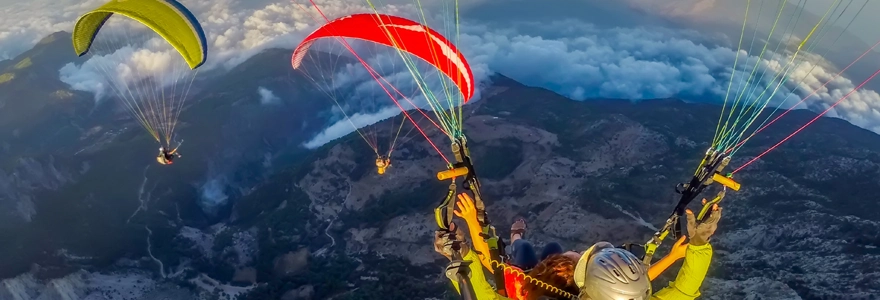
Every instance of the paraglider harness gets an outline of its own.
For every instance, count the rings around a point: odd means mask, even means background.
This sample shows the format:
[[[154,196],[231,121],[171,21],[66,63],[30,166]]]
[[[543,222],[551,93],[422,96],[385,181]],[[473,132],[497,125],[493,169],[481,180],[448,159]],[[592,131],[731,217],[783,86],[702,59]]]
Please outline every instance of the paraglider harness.
[[[183,141],[181,140],[176,147],[170,150],[170,142],[168,147],[160,146],[160,152],[157,158],[158,162],[162,164],[168,165],[172,164],[175,157],[181,157],[177,153],[177,149],[181,146]]]
[[[706,153],[700,165],[691,180],[687,183],[679,183],[675,189],[676,193],[681,195],[678,203],[662,228],[653,234],[652,238],[643,245],[632,243],[627,243],[619,247],[632,252],[643,259],[644,265],[650,265],[654,254],[662,242],[668,235],[672,234],[673,239],[678,239],[682,234],[685,224],[681,224],[680,217],[685,213],[686,207],[704,191],[707,187],[716,182],[722,185],[722,189],[712,200],[705,203],[697,217],[698,220],[703,220],[711,214],[711,207],[722,200],[728,187],[737,192],[740,188],[740,184],[736,182],[729,175],[722,175],[722,171],[729,163],[731,158],[726,153],[710,148]],[[645,251],[641,254],[639,250]]]
[[[643,245],[627,243],[619,247],[626,249],[642,259],[645,265],[650,265],[654,254],[662,242],[670,233],[676,239],[682,235],[684,224],[680,224],[680,218],[685,212],[686,207],[714,182],[724,186],[714,199],[705,203],[696,219],[703,220],[711,214],[711,207],[722,200],[728,188],[738,192],[740,184],[734,181],[730,175],[722,175],[722,171],[730,163],[730,158],[726,153],[709,148],[706,153],[699,167],[690,181],[676,185],[675,192],[681,195],[677,205],[661,229],[654,233],[651,239]],[[437,174],[439,180],[452,180],[447,194],[439,206],[435,207],[435,217],[440,231],[453,237],[455,233],[451,231],[449,225],[454,215],[454,201],[457,191],[455,179],[464,175],[464,189],[473,193],[479,221],[482,226],[482,236],[489,245],[497,293],[506,297],[503,272],[507,257],[503,250],[505,247],[502,239],[498,238],[493,227],[489,222],[481,196],[479,179],[477,179],[466,143],[466,139],[462,137],[453,142],[452,149],[457,162],[448,169]],[[459,252],[461,242],[450,237],[446,251],[452,250],[453,257],[446,270],[446,277],[459,282],[460,291],[463,299],[474,299],[474,292],[468,281],[468,265],[473,262],[463,261]],[[563,291],[559,295],[566,295]],[[574,295],[567,295],[574,299]]]
[[[449,169],[437,173],[437,178],[442,181],[451,180],[448,192],[441,202],[435,209],[435,217],[439,230],[447,234],[455,235],[450,229],[450,225],[454,216],[454,208],[457,191],[456,178],[464,177],[462,184],[464,189],[472,192],[478,219],[481,225],[481,235],[486,241],[490,249],[489,255],[492,260],[498,262],[507,262],[507,256],[504,251],[505,247],[503,240],[497,236],[495,228],[491,225],[482,200],[479,181],[474,170],[469,151],[466,138],[462,136],[453,141],[452,148],[456,161]],[[447,267],[446,276],[453,280],[459,281],[460,292],[465,300],[474,295],[470,284],[462,284],[462,281],[467,281],[468,265],[473,262],[463,261],[457,251],[452,251],[454,257]],[[503,266],[498,265],[493,268],[495,286],[499,294],[506,296],[503,271]],[[454,247],[461,247],[457,244],[453,244]],[[471,289],[467,292],[466,288]]]
[[[445,276],[450,279],[458,283],[459,289],[463,300],[475,300],[477,299],[473,288],[470,281],[469,266],[473,262],[464,260],[460,253],[463,241],[456,237],[456,233],[447,227],[444,229],[440,229],[446,237],[446,241],[443,252],[451,254],[451,262],[446,266]]]
[[[390,156],[381,155],[377,157],[376,161],[377,173],[381,175],[385,173],[385,170],[391,166]]]

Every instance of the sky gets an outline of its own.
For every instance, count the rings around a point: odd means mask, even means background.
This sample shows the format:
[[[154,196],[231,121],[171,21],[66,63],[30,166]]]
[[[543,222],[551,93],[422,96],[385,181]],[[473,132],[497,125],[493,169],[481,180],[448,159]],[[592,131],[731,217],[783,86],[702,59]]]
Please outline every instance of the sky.
[[[877,30],[877,23],[874,18],[864,17],[853,18],[853,24],[850,28],[850,32],[864,42],[870,44],[875,43],[880,37],[880,31]],[[835,0],[812,0],[804,3],[806,9],[811,12],[817,15],[822,15],[830,5],[834,4]],[[876,16],[880,11],[880,2],[876,1],[868,1],[862,13],[867,16]],[[847,18],[855,14],[855,10],[845,13]],[[791,0],[787,0],[793,4],[797,4],[801,1]],[[854,3],[859,5],[862,3]]]
[[[472,0],[461,2],[461,17],[458,46],[468,59],[478,81],[486,82],[495,71],[528,85],[544,87],[574,99],[605,98],[640,99],[678,97],[690,100],[719,102],[724,99],[729,84],[738,87],[774,85],[766,81],[789,67],[792,79],[775,90],[773,101],[793,104],[814,90],[816,94],[798,108],[824,109],[854,88],[876,68],[877,59],[860,63],[839,77],[835,74],[880,38],[872,29],[871,17],[880,13],[880,3],[870,3],[848,29],[848,34],[832,46],[833,32],[817,42],[820,47],[795,53],[796,45],[809,32],[811,19],[816,21],[835,0],[809,0],[808,13],[786,37],[780,24],[772,41],[782,36],[785,43],[768,43],[763,55],[759,55],[768,36],[746,30],[745,41],[752,41],[749,48],[738,44],[747,1],[709,0],[656,1],[652,0],[559,0],[550,5],[524,0]],[[306,1],[246,0],[181,0],[199,19],[208,36],[209,60],[201,69],[223,72],[265,49],[275,47],[292,48],[320,23]],[[70,28],[78,15],[105,2],[100,0],[48,0],[18,1],[0,0],[0,13],[6,17],[0,20],[0,59],[13,57],[30,48],[45,35]],[[880,132],[880,95],[870,89],[861,89],[828,115],[842,118],[869,130]],[[163,72],[159,57],[170,57],[171,49],[156,39],[145,42],[142,50],[116,54],[120,64]],[[75,88],[101,94],[104,87],[95,82],[94,67],[87,64],[66,66],[58,72],[60,77]],[[751,0],[749,26],[769,30],[780,0]],[[370,11],[365,0],[316,0],[319,7],[331,18],[353,13]],[[380,12],[416,17],[419,10],[413,0],[374,0]],[[352,132],[350,122],[340,120],[306,144],[314,147]],[[450,1],[422,2],[429,26],[452,24],[440,22],[452,17],[442,6]],[[371,124],[395,114],[394,109],[383,109],[372,113],[354,112],[360,125]],[[279,101],[273,91],[260,87],[254,92],[265,105]],[[863,2],[859,0],[841,18],[840,28]],[[747,75],[755,63],[758,67],[754,78]],[[791,10],[803,1],[788,0]]]

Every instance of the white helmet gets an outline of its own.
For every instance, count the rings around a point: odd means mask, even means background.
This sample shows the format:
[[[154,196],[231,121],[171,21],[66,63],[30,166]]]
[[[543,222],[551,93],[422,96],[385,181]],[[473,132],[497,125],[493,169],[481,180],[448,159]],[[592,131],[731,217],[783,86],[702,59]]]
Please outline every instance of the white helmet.
[[[579,299],[604,300],[648,300],[651,296],[651,285],[646,268],[640,260],[633,254],[623,249],[615,248],[612,244],[605,242],[600,242],[589,248],[580,258],[575,268],[574,279],[580,291]]]

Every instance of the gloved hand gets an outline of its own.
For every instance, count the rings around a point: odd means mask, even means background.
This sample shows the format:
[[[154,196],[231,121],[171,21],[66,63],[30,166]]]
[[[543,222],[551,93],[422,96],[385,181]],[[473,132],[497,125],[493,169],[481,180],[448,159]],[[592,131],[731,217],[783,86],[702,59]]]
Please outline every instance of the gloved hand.
[[[712,208],[712,212],[709,217],[698,224],[695,215],[691,210],[686,210],[687,224],[688,234],[690,238],[689,244],[697,246],[701,246],[707,244],[710,238],[717,229],[717,225],[720,219],[722,210],[717,204],[714,204]]]

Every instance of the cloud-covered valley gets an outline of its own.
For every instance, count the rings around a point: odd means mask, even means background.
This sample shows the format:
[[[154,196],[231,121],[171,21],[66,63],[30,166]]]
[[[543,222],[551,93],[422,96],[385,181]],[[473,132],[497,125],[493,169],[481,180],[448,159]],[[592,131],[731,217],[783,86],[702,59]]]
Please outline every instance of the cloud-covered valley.
[[[773,96],[772,106],[790,107],[814,90],[819,89],[801,108],[824,109],[849,92],[865,78],[836,77],[842,66],[835,66],[820,56],[806,51],[794,53],[791,40],[783,38],[782,48],[774,41],[760,58],[754,47],[750,52],[734,50],[739,36],[719,38],[716,33],[670,26],[649,26],[635,22],[633,26],[608,27],[581,19],[563,19],[547,22],[518,18],[502,25],[478,19],[466,19],[462,21],[459,45],[469,61],[478,80],[485,82],[494,71],[529,85],[544,87],[574,99],[607,98],[639,99],[677,97],[692,101],[721,102],[726,96],[729,83],[733,83],[733,91],[745,90],[749,95],[756,96],[769,87],[763,97]],[[206,31],[209,45],[209,59],[202,69],[218,71],[228,70],[258,52],[271,47],[292,48],[322,21],[306,1],[287,2],[221,0],[217,1],[187,0],[182,2],[194,11]],[[26,50],[43,36],[52,32],[70,29],[77,15],[102,3],[94,0],[81,3],[66,1],[3,4],[4,15],[8,16],[0,33],[0,58],[14,56]],[[880,94],[864,88],[853,94],[830,114],[880,133]],[[95,78],[87,66],[66,66],[58,75],[75,88],[101,94],[104,87],[94,84]],[[711,10],[716,1],[685,1],[655,9],[660,16],[684,17]],[[371,11],[364,1],[316,0],[329,19],[351,13]],[[382,12],[416,17],[418,9],[410,0],[384,1],[378,9]],[[340,118],[339,123],[331,126],[307,145],[319,145],[352,131],[352,125]],[[393,116],[387,108],[370,112],[351,111],[347,114],[357,116],[357,125],[366,125]],[[172,49],[155,38],[141,45],[150,53],[171,55]],[[421,10],[428,12],[429,24],[442,21],[442,9],[429,6],[440,5],[438,0]],[[141,54],[121,61],[132,66],[148,65],[137,59],[154,59],[158,56]],[[780,73],[790,74],[785,84],[777,88],[773,78]],[[629,0],[628,5],[644,11],[646,7],[634,5],[641,1]],[[274,97],[269,91],[259,91],[265,100]],[[483,7],[470,2],[464,9]],[[365,75],[360,84],[373,80]],[[734,61],[738,65],[731,80]],[[829,34],[824,43],[834,38]],[[160,73],[164,68],[154,67]]]

